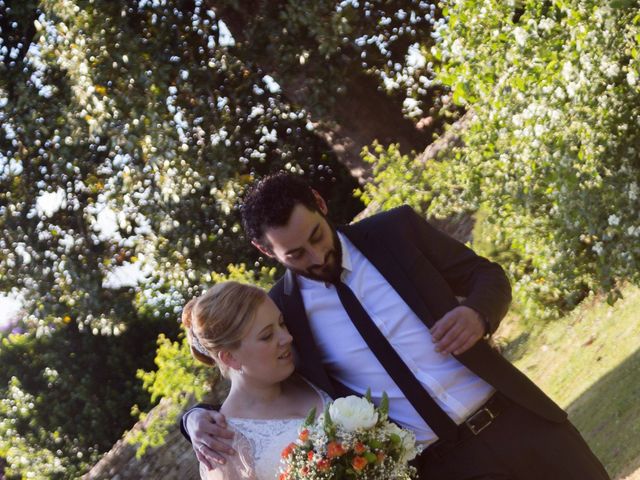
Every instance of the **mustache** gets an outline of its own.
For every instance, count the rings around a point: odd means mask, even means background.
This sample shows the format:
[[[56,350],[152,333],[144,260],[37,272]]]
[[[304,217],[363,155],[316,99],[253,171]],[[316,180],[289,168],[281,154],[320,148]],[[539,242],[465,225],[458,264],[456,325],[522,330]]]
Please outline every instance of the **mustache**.
[[[322,264],[318,264],[310,266],[308,269],[311,270],[321,270],[325,268],[329,263],[332,258],[336,258],[338,253],[334,250],[330,250],[326,255],[324,259]]]

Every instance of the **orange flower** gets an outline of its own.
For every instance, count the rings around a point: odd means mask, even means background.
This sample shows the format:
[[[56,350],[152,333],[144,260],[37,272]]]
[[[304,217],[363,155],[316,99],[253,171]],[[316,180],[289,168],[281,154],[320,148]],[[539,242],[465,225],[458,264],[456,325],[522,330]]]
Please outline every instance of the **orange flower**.
[[[385,453],[381,451],[380,451],[376,453],[377,461],[378,463],[382,463],[385,458]]]
[[[286,447],[284,448],[281,454],[281,458],[286,458],[291,455],[291,454],[296,446],[295,443],[291,443]]]
[[[310,462],[313,459],[314,453],[313,451],[310,451],[307,453],[307,457]]]
[[[333,458],[338,457],[343,455],[347,452],[339,442],[331,441],[327,446],[327,457],[329,458]]]
[[[285,473],[283,473],[279,475],[278,480],[286,480],[288,479],[288,475]]]
[[[308,429],[305,429],[301,431],[299,435],[299,439],[303,442],[305,442],[308,440],[309,434],[309,433]]]
[[[327,458],[323,458],[319,460],[318,460],[316,464],[317,467],[319,471],[325,471],[329,469],[330,467],[330,462]]]
[[[367,462],[366,458],[365,458],[361,456],[357,456],[355,457],[354,457],[351,463],[352,467],[358,472],[365,468],[368,462]]]
[[[359,442],[355,444],[354,448],[354,452],[359,455],[360,454],[364,453],[366,451],[366,447],[363,443]]]

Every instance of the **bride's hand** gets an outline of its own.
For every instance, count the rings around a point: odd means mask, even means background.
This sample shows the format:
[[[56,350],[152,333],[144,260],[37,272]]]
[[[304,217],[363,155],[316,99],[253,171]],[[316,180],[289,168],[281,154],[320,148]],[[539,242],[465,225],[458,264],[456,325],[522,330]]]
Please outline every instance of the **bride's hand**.
[[[232,455],[236,453],[230,445],[234,435],[233,431],[227,428],[226,421],[224,415],[216,411],[199,408],[194,408],[189,412],[184,420],[184,425],[187,432],[191,438],[192,446],[199,462],[205,465],[207,469],[212,470],[216,468],[218,464],[226,464],[226,455]]]

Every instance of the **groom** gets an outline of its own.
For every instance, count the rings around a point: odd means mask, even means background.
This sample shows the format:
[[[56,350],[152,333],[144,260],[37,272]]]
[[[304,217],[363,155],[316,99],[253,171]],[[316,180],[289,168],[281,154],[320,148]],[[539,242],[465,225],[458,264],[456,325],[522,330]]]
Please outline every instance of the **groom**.
[[[496,330],[511,300],[510,287],[502,269],[429,225],[407,206],[372,216],[353,225],[336,229],[326,220],[327,206],[320,195],[294,175],[276,174],[258,182],[246,197],[242,211],[245,232],[258,250],[287,267],[287,271],[269,293],[281,310],[296,346],[299,372],[335,398],[353,393],[363,395],[369,387],[376,404],[384,391],[389,395],[389,415],[396,423],[415,432],[417,439],[428,446],[415,462],[421,477],[431,480],[494,479],[539,480],[543,479],[584,480],[610,478],[566,416],[564,412],[525,376],[490,347],[485,338]],[[183,432],[191,440],[199,460],[209,465],[232,451],[219,440],[231,436],[222,415],[205,407],[191,409],[182,419]]]

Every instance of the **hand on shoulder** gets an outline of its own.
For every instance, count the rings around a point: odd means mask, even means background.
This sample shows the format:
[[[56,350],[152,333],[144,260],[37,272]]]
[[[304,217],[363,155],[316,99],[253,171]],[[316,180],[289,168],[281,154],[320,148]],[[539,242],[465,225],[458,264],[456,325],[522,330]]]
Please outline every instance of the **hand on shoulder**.
[[[191,438],[192,446],[199,462],[203,464],[208,470],[213,470],[219,465],[226,463],[227,456],[235,454],[235,451],[231,448],[230,443],[234,436],[233,431],[228,428],[226,423],[225,416],[218,411],[201,408],[194,408],[186,414],[184,421],[184,426]]]

